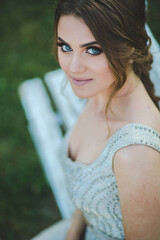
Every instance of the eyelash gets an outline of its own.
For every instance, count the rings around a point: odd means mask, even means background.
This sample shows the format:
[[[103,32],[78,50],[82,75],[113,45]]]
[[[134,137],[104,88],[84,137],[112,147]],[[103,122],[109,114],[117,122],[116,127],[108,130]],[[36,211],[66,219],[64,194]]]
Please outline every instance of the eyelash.
[[[101,48],[93,46],[90,46],[86,48],[87,51],[91,49],[93,49],[97,51],[100,51],[96,54],[92,54],[88,52],[89,55],[92,56],[97,56],[101,54],[103,52]],[[71,49],[67,44],[61,43],[57,43],[57,46],[60,47],[62,52],[65,53],[71,52],[73,50],[69,51],[64,51],[62,47],[65,46],[67,46]]]

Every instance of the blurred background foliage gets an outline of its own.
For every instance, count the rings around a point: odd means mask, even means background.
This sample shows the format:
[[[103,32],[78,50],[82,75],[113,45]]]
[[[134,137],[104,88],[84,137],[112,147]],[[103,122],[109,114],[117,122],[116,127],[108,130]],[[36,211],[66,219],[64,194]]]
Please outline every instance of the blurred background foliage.
[[[55,0],[0,0],[0,240],[28,240],[43,229],[60,219],[60,215],[53,196],[44,176],[39,159],[36,153],[30,136],[27,129],[27,123],[18,95],[18,87],[22,81],[36,77],[43,77],[46,72],[56,69],[58,65],[52,55],[53,27],[53,14],[55,6]],[[152,30],[156,38],[160,43],[160,0],[153,0],[149,2],[148,19],[148,23]]]

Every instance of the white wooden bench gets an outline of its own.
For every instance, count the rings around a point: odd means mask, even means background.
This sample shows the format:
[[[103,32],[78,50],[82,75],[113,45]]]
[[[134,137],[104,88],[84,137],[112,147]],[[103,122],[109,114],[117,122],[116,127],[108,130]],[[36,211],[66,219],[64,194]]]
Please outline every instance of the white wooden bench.
[[[73,127],[78,116],[84,107],[86,100],[76,97],[69,84],[64,88],[66,82],[66,78],[62,70],[61,69],[47,73],[44,78],[45,82],[45,86],[41,79],[37,78],[24,81],[19,88],[19,94],[28,122],[28,128],[38,153],[47,178],[56,200],[62,216],[62,218],[69,218],[72,214],[74,210],[66,189],[66,185],[62,168],[59,159],[59,153],[61,144],[63,137],[62,130],[62,126],[66,131]],[[154,59],[153,68],[151,72],[151,77],[154,83],[156,91],[156,94],[160,96],[160,48],[153,36],[148,26],[147,25],[147,30],[152,39],[152,45],[151,49]],[[58,110],[58,111],[53,110],[51,102],[52,98]],[[46,90],[46,85],[50,93],[51,97]]]

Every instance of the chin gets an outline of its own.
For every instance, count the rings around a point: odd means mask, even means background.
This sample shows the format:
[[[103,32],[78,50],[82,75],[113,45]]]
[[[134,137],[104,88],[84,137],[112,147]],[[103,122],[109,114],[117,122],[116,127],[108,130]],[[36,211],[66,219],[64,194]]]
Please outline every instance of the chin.
[[[73,88],[72,89],[73,91],[76,96],[82,99],[88,99],[92,97],[93,97],[93,96],[85,91],[81,90],[83,91],[78,91]],[[71,85],[71,87],[72,87],[72,86]]]

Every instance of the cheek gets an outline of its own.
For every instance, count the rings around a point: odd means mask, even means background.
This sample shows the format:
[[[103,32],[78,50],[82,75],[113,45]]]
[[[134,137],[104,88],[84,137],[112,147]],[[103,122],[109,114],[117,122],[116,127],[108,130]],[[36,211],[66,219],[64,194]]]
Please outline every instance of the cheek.
[[[94,71],[97,76],[97,78],[100,78],[103,83],[103,84],[107,86],[111,84],[115,81],[115,77],[111,68],[106,58],[105,57],[101,57],[103,58],[99,59],[95,65]]]
[[[60,67],[64,70],[62,71],[66,71],[67,67],[67,62],[68,62],[65,57],[63,53],[62,54],[61,50],[58,50],[58,60]]]
[[[103,58],[99,59],[100,60],[95,63],[97,64],[94,64],[94,70],[101,75],[107,74],[108,75],[113,75],[112,71],[109,65],[107,60],[105,59],[107,58],[101,57]]]

